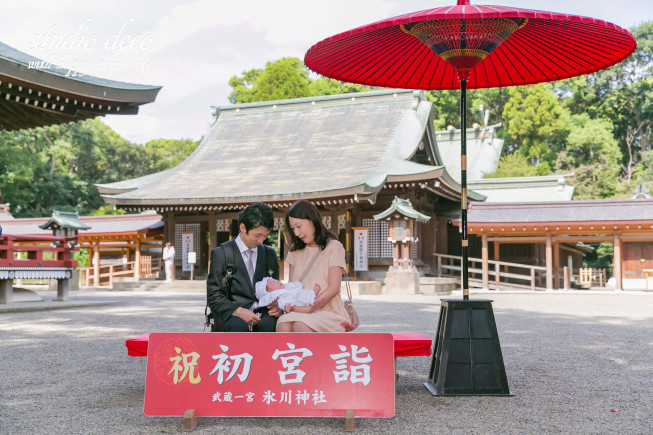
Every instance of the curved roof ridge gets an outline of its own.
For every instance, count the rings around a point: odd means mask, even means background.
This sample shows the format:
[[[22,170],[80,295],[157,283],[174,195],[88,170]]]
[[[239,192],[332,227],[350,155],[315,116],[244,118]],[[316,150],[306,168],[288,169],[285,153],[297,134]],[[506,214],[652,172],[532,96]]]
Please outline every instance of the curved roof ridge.
[[[348,100],[352,102],[358,99],[366,99],[384,97],[400,97],[413,96],[421,91],[390,89],[372,90],[371,91],[317,96],[303,97],[279,100],[273,100],[245,103],[232,104],[220,106],[211,106],[217,113],[228,111],[237,111],[255,108],[264,108],[276,106],[293,106],[322,102],[331,102]]]
[[[66,79],[101,86],[124,89],[137,90],[148,90],[159,89],[162,87],[152,85],[138,84],[101,78],[85,74],[79,75],[71,75],[69,69],[52,64],[47,68],[43,69],[39,68],[34,68],[31,64],[37,63],[50,64],[42,59],[41,59],[16,49],[4,43],[0,42],[0,59],[5,60],[29,69],[38,71],[42,73],[62,77]]]

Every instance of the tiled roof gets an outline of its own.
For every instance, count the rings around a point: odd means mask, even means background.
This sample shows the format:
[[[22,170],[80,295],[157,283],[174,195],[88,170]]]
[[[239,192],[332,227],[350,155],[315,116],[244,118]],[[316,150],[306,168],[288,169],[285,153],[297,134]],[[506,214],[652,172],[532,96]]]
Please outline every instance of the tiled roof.
[[[467,166],[467,180],[479,179],[486,175],[496,171],[503,147],[505,141],[497,137],[496,131],[502,124],[497,124],[484,127],[472,128],[467,128],[466,144]],[[460,183],[461,143],[461,132],[458,128],[453,130],[435,131],[435,139],[439,155],[448,172],[456,181]]]
[[[78,219],[90,229],[78,232],[82,236],[90,234],[127,233],[132,233],[157,228],[164,224],[161,220],[161,216],[153,212],[143,212],[145,213],[136,214],[105,216],[83,216]],[[10,221],[2,221],[3,234],[20,235],[35,235],[52,234],[52,230],[44,230],[39,227],[48,222],[51,218],[17,218]]]
[[[136,84],[105,79],[84,74],[72,74],[68,68],[51,65],[47,68],[33,68],[43,60],[20,51],[0,42],[0,59],[1,59],[31,70],[44,72],[49,75],[60,77],[70,83],[86,83],[98,86],[129,90],[157,91],[162,87],[148,85]],[[48,63],[44,61],[44,66]]]
[[[648,199],[627,199],[621,200],[612,199],[608,200],[591,200],[560,202],[521,203],[471,203],[469,207],[468,220],[469,224],[480,223],[515,223],[554,222],[587,222],[632,221],[653,220],[653,200]]]
[[[120,82],[95,77],[39,59],[0,43],[0,130],[8,131],[78,121],[108,114],[122,115],[137,114],[140,105],[153,102],[161,87]]]
[[[431,218],[431,217],[421,213],[414,209],[410,200],[406,199],[401,199],[395,196],[390,207],[382,212],[378,214],[373,216],[375,220],[380,220],[392,215],[393,213],[397,212],[404,216],[414,219],[421,222],[428,222]]]
[[[490,178],[469,180],[467,185],[470,189],[487,197],[486,202],[538,202],[571,201],[574,191],[574,187],[566,183],[566,179],[574,174],[563,174],[565,175],[542,176],[503,178]]]
[[[67,212],[54,210],[51,216],[47,222],[39,226],[41,228],[46,230],[50,230],[55,227],[70,229],[85,230],[89,229],[91,227],[81,222],[77,213],[75,212]]]
[[[140,178],[97,186],[107,202],[122,205],[191,204],[220,204],[257,201],[293,200],[299,197],[335,197],[339,195],[373,195],[381,189],[385,181],[400,181],[402,177],[432,179],[438,178],[444,172],[442,167],[415,163],[409,160],[417,151],[431,117],[432,103],[426,101],[421,93],[409,91],[375,91],[365,93],[306,98],[220,107],[216,109],[216,120],[205,138],[190,157],[172,169]]]

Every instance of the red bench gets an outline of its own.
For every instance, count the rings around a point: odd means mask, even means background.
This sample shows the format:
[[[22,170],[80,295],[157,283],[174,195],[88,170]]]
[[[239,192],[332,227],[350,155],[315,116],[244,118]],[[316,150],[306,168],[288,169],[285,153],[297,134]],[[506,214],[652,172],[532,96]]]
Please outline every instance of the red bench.
[[[432,340],[422,333],[393,333],[394,343],[395,365],[395,373],[397,368],[396,357],[421,356],[431,356]],[[149,332],[127,340],[125,343],[128,350],[128,355],[135,357],[146,357],[147,353],[149,337]],[[395,378],[398,379],[398,373]]]

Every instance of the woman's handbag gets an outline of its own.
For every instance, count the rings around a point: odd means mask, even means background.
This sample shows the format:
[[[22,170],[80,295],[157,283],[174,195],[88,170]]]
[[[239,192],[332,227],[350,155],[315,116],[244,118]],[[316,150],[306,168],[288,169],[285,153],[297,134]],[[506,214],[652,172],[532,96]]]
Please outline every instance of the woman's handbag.
[[[345,331],[348,332],[354,331],[360,324],[359,317],[353,304],[351,292],[349,282],[349,277],[347,273],[345,276],[345,280],[348,298],[348,300],[343,301],[345,309],[349,316],[350,322],[350,326],[345,328]]]

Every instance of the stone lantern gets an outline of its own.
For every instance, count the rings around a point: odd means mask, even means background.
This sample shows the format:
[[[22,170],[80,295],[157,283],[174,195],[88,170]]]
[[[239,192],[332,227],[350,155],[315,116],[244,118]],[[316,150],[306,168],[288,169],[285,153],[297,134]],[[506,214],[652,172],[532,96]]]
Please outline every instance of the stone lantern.
[[[45,230],[51,229],[55,237],[75,238],[75,240],[67,242],[72,249],[77,243],[78,231],[90,229],[91,227],[81,222],[76,212],[64,212],[54,210],[51,217],[46,223],[38,227]],[[63,297],[66,298],[68,289],[79,290],[79,280],[78,269],[71,270],[71,280],[50,279],[50,287],[52,290],[56,289],[63,294]],[[70,251],[71,258],[61,258],[58,260],[72,260],[73,251]]]
[[[418,222],[428,222],[432,218],[415,210],[409,200],[395,197],[390,207],[384,211],[372,217],[376,220],[386,220],[389,224],[389,234],[388,241],[393,244],[393,264],[386,275],[384,293],[403,294],[419,294],[419,273],[413,265],[410,253],[412,244],[418,242],[416,235],[416,226]]]

